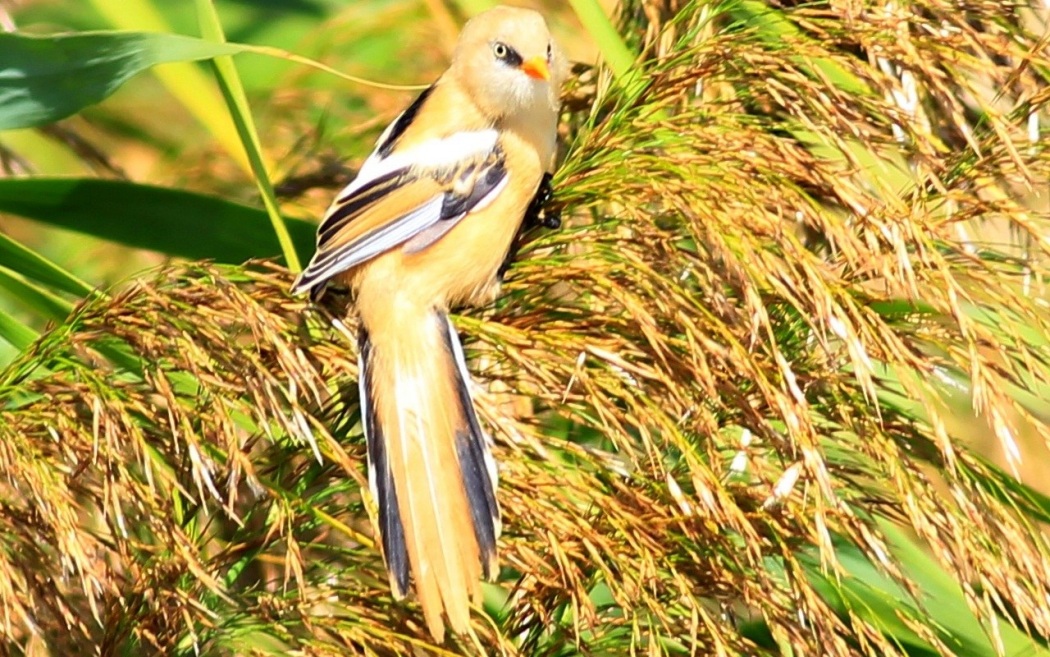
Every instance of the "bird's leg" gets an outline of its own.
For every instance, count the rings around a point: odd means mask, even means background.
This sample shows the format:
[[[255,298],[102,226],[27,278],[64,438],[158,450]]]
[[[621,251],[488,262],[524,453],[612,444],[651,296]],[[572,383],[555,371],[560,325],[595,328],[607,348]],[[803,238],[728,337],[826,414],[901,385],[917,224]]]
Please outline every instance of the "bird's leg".
[[[508,269],[520,250],[523,233],[531,228],[541,226],[551,229],[561,228],[561,218],[560,211],[548,207],[553,198],[554,192],[551,182],[553,176],[545,171],[535,194],[524,215],[523,221],[508,253],[498,272],[498,278],[501,282]]]

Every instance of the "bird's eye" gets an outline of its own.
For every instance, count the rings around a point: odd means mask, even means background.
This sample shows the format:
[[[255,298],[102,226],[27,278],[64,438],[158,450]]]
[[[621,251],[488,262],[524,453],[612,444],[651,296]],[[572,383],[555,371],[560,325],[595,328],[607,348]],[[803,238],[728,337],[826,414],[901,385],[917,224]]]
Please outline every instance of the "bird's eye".
[[[550,62],[552,59],[552,45],[549,43],[547,47],[546,54],[547,61]]]
[[[503,42],[496,41],[491,44],[495,58],[504,64],[513,67],[518,67],[522,64],[523,60],[520,54],[512,47]]]

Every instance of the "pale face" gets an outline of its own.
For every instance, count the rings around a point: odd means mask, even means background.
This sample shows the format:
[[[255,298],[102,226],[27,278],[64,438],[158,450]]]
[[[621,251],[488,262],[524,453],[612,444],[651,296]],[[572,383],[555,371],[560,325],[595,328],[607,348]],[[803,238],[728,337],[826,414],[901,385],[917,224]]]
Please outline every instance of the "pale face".
[[[555,44],[541,15],[529,10],[498,7],[476,17],[465,26],[457,46],[453,67],[472,94],[492,115],[505,117],[523,113],[556,112],[560,85],[565,67],[563,57]]]

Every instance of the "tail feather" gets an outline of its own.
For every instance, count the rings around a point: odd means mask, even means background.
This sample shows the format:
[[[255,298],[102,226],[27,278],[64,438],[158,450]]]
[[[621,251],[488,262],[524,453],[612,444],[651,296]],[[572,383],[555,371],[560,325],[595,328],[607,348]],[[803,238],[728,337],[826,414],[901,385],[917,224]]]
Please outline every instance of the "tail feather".
[[[470,501],[476,539],[480,548],[485,578],[491,580],[496,576],[498,570],[496,541],[501,531],[500,511],[495,494],[498,483],[498,475],[496,465],[490,451],[487,437],[482,431],[475,412],[469,389],[470,376],[461,344],[451,320],[446,316],[444,320],[444,336],[446,344],[454,359],[458,374],[457,381],[457,395],[467,423],[467,431],[457,432],[457,447],[465,488]]]
[[[444,635],[443,613],[454,632],[467,632],[471,599],[480,603],[480,578],[494,576],[497,566],[496,541],[499,531],[499,513],[495,495],[495,467],[470,400],[467,374],[461,346],[445,314],[433,310],[418,318],[403,318],[397,331],[377,331],[371,336],[363,329],[360,339],[362,417],[367,438],[372,492],[378,502],[383,550],[395,595],[407,591],[409,568],[414,576],[415,586],[430,632],[440,640]]]
[[[362,329],[359,335],[359,395],[363,428],[367,445],[369,483],[373,498],[378,501],[380,536],[393,594],[398,600],[406,595],[409,587],[409,565],[404,530],[398,506],[398,500],[383,433],[376,421],[376,411],[374,402],[369,392],[373,384],[370,369],[372,346],[366,331]]]

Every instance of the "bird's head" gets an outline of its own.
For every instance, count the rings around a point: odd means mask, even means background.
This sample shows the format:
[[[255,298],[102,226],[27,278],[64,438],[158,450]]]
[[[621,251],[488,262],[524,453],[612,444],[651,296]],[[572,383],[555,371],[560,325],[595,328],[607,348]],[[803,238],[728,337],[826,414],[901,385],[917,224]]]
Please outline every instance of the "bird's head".
[[[495,116],[506,117],[537,111],[553,112],[557,110],[560,87],[567,68],[563,56],[553,40],[542,15],[530,10],[500,6],[478,15],[465,25],[455,51],[452,70],[483,109]]]

